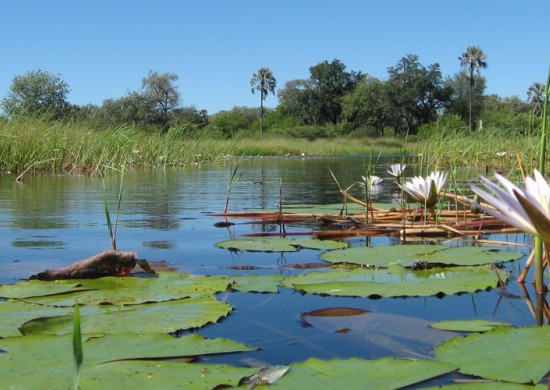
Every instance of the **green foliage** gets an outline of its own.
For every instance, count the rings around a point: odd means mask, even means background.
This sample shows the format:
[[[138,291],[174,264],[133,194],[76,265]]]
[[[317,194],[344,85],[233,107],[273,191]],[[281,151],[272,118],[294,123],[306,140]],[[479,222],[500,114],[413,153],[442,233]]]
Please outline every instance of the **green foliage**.
[[[439,111],[450,101],[452,90],[444,84],[439,64],[433,64],[426,67],[420,64],[418,56],[409,54],[401,59],[395,67],[388,68],[389,77],[387,90],[390,103],[397,111],[396,116],[400,119],[393,126],[397,134],[400,130],[404,130],[407,134],[416,134],[421,125],[435,120]]]
[[[391,105],[387,97],[387,84],[375,78],[367,77],[359,83],[353,91],[345,95],[343,99],[343,104],[342,115],[346,132],[366,127],[372,129],[372,134],[376,136],[383,136],[385,128],[397,121],[397,114]]]
[[[249,128],[254,121],[255,118],[251,117],[248,113],[243,110],[235,107],[232,111],[222,111],[216,114],[211,117],[209,125],[207,126],[207,130],[212,134],[218,134],[218,137],[227,139],[235,137],[239,132]]]
[[[452,114],[445,114],[436,121],[425,124],[420,127],[418,133],[418,138],[421,139],[448,138],[467,133],[467,124],[459,116]]]
[[[14,77],[7,97],[2,100],[1,105],[7,116],[11,118],[19,116],[46,117],[52,119],[57,119],[61,118],[68,113],[70,105],[67,100],[67,96],[70,90],[68,85],[58,76],[45,71],[38,70],[36,71],[30,71],[24,75]]]

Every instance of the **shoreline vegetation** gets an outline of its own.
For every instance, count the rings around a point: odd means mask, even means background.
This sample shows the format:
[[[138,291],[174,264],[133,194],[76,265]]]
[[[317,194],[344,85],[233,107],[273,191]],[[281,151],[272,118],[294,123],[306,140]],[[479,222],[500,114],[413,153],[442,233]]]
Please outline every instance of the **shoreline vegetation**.
[[[269,135],[259,138],[256,133],[244,131],[231,139],[219,139],[199,134],[187,135],[182,130],[172,129],[167,132],[151,131],[137,127],[123,126],[101,129],[84,123],[28,119],[0,122],[0,173],[18,174],[55,172],[68,174],[77,172],[95,175],[108,169],[178,167],[207,164],[222,164],[246,157],[275,156],[325,156],[336,155],[423,154],[424,165],[434,167],[467,167],[481,169],[515,169],[520,160],[528,172],[537,164],[539,136],[528,136],[504,137],[495,131],[481,131],[450,136],[431,136],[423,139],[398,137],[343,136],[311,140],[281,135]]]

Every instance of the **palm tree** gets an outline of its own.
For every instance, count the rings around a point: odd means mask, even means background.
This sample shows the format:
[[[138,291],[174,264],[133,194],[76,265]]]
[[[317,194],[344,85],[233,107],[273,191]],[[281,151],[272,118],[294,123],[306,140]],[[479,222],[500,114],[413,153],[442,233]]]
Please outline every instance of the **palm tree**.
[[[473,91],[475,82],[474,75],[474,71],[477,72],[478,76],[480,75],[480,68],[487,68],[487,62],[485,61],[487,57],[481,48],[477,46],[469,46],[463,54],[458,58],[461,62],[461,67],[465,67],[469,72],[470,87],[469,102],[469,130],[472,131],[472,103]]]
[[[542,110],[544,102],[546,86],[542,83],[534,82],[529,88],[527,92],[528,97],[528,101],[533,107],[533,112],[535,116],[540,114]]]
[[[266,99],[269,92],[275,94],[276,80],[273,75],[270,69],[262,67],[255,75],[254,73],[250,83],[252,87],[251,92],[254,94],[256,90],[260,92],[260,98],[261,96],[260,105],[261,109],[260,122],[260,138],[263,134],[263,124],[264,110],[263,101]]]

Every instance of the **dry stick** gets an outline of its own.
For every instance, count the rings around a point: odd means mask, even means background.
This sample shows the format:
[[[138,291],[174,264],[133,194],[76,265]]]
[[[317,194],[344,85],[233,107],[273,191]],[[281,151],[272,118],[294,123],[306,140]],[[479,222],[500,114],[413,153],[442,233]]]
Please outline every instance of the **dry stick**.
[[[532,250],[532,251],[527,261],[526,262],[524,270],[521,273],[517,280],[518,283],[523,284],[531,265],[534,259],[535,255],[535,250]]]

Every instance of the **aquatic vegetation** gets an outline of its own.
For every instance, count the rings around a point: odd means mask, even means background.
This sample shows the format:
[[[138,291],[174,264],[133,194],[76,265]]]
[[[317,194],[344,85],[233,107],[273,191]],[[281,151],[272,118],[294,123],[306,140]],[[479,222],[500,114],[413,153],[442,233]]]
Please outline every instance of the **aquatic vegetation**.
[[[437,172],[432,172],[426,177],[416,176],[404,183],[401,187],[406,194],[422,206],[429,208],[433,208],[437,202],[439,194],[443,189],[445,185],[448,173],[439,171]]]

